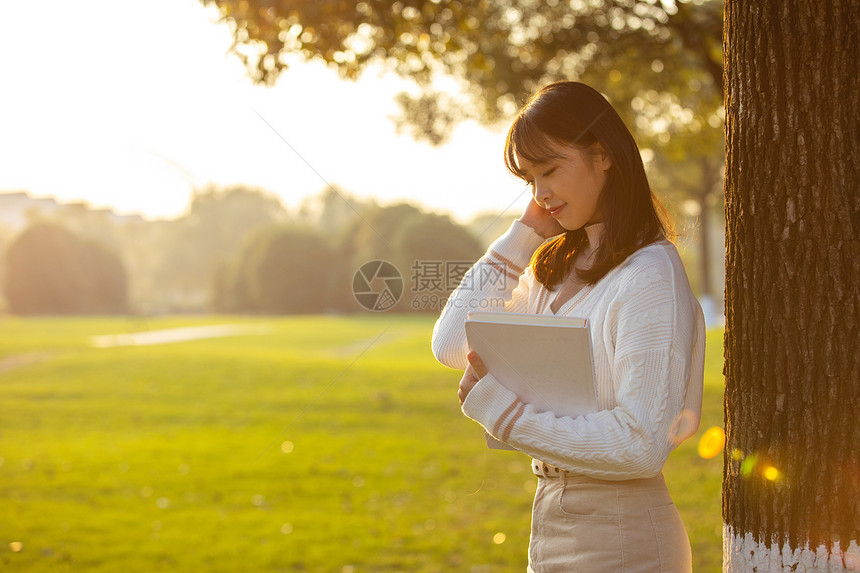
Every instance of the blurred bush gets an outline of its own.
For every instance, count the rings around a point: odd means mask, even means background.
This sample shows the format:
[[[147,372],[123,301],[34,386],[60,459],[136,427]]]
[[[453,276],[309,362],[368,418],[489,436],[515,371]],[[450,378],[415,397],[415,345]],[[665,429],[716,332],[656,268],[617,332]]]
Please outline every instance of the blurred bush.
[[[330,304],[332,286],[331,281],[333,268],[336,263],[333,250],[319,232],[312,229],[295,226],[279,226],[264,229],[251,236],[234,262],[223,264],[215,275],[213,302],[216,312],[258,312],[272,314],[318,313],[326,309]]]
[[[125,313],[128,308],[128,282],[124,266],[118,257],[98,242],[86,239],[58,225],[42,223],[28,228],[10,245],[6,255],[5,297],[10,311],[16,314],[108,314]]]

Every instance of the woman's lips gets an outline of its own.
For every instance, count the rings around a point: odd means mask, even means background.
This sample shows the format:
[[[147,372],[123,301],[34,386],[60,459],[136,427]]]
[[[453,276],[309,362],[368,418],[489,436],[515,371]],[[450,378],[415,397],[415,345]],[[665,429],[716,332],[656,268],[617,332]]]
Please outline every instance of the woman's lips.
[[[549,210],[549,214],[554,217],[556,217],[565,206],[565,204],[563,204]]]

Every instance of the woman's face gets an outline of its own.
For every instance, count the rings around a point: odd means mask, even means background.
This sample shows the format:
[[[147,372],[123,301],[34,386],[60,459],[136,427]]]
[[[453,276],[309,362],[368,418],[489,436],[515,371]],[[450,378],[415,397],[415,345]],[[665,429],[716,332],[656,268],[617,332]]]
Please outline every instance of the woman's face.
[[[555,153],[554,157],[544,161],[532,162],[518,155],[517,162],[527,181],[531,186],[535,201],[549,212],[564,229],[571,230],[579,229],[586,225],[603,221],[599,207],[599,199],[607,179],[607,173],[611,165],[611,158],[598,143],[589,148],[578,148],[553,142],[549,145]]]

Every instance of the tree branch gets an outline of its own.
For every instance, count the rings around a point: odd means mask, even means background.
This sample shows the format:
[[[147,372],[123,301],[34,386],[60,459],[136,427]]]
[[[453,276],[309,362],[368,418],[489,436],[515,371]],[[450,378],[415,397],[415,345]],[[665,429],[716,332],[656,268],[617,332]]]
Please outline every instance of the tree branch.
[[[675,14],[667,14],[669,18],[666,25],[677,33],[683,44],[691,53],[696,54],[699,58],[704,70],[712,77],[714,85],[722,100],[724,96],[723,85],[723,68],[722,59],[714,60],[714,52],[709,46],[716,45],[721,46],[722,38],[722,7],[718,10],[709,11],[702,9],[691,12],[689,7],[685,3],[677,2],[675,4],[677,10]]]

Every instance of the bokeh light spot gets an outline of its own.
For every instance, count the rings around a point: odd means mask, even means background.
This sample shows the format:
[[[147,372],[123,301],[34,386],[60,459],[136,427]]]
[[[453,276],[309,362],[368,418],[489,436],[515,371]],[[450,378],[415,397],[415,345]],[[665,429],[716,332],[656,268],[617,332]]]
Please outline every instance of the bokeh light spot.
[[[763,470],[763,474],[765,478],[771,481],[775,481],[779,479],[781,473],[774,466],[768,466]]]
[[[751,454],[745,458],[741,464],[740,472],[742,477],[746,478],[750,476],[752,472],[758,461],[758,456],[755,454]]]
[[[23,543],[18,541],[14,541],[9,543],[9,546],[12,552],[20,552],[23,548]]]
[[[722,451],[726,441],[726,437],[723,429],[715,426],[705,431],[700,440],[698,446],[698,452],[701,457],[705,459],[710,459],[715,457]]]
[[[495,534],[493,538],[493,542],[498,545],[499,545],[504,543],[506,539],[506,535],[504,533],[500,532]]]
[[[289,454],[290,453],[294,450],[294,446],[293,442],[289,441],[284,441],[281,445],[281,449],[283,453]]]

